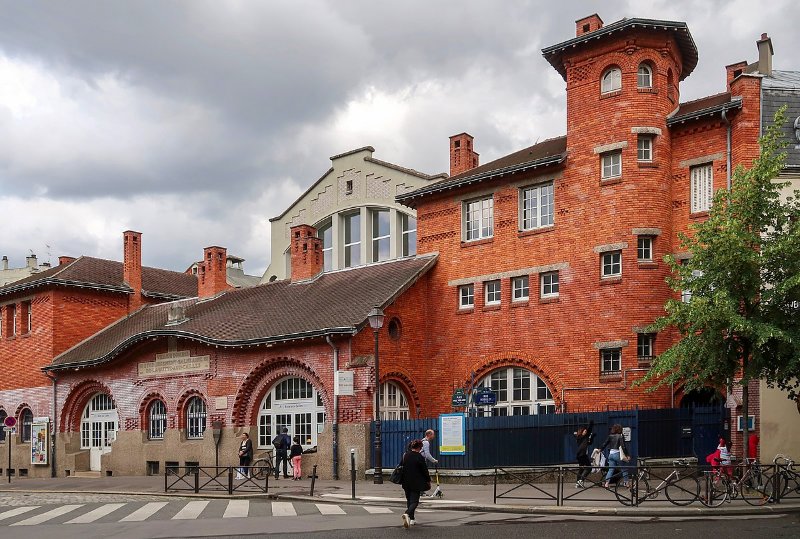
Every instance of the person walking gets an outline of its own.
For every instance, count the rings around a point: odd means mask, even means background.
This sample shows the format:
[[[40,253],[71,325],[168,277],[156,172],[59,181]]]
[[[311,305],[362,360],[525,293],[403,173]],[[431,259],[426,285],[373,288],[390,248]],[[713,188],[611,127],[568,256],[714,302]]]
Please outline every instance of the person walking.
[[[423,441],[419,440],[413,440],[410,445],[410,449],[406,452],[401,460],[403,467],[402,487],[405,493],[407,504],[407,510],[402,516],[403,527],[407,528],[416,524],[415,513],[416,509],[419,504],[421,494],[431,488],[431,477],[425,459],[421,454],[423,447]]]
[[[625,455],[629,455],[627,446],[622,431],[622,427],[619,423],[612,426],[611,432],[600,449],[602,451],[609,446],[608,467],[608,471],[603,484],[604,488],[609,488],[611,478],[617,474],[617,468],[622,469],[623,484],[627,484],[628,478],[628,473],[627,468],[623,467],[621,451],[625,453]]]
[[[284,478],[289,478],[288,471],[288,451],[291,445],[291,439],[288,434],[288,428],[283,426],[281,433],[274,438],[272,442],[276,452],[275,475],[275,479],[279,479],[279,468],[282,461],[283,464],[283,474]]]
[[[438,460],[433,457],[430,451],[430,444],[435,437],[435,432],[429,428],[425,433],[422,442],[421,440],[422,445],[421,454],[424,459],[427,466],[429,467],[431,464],[436,465],[438,464]]]
[[[293,443],[290,449],[290,457],[293,468],[293,480],[297,481],[302,479],[301,463],[303,450],[300,441],[300,436],[296,435],[293,440]]]
[[[249,477],[249,466],[252,460],[253,452],[253,446],[248,433],[244,432],[241,435],[241,440],[238,453],[239,459],[239,467],[237,470],[237,474],[236,479],[240,480]]]
[[[575,488],[584,488],[584,481],[591,471],[591,466],[592,462],[588,454],[588,447],[592,444],[594,436],[593,429],[594,421],[590,420],[588,426],[582,426],[574,433],[578,446],[576,454],[576,460],[580,467],[577,476]]]

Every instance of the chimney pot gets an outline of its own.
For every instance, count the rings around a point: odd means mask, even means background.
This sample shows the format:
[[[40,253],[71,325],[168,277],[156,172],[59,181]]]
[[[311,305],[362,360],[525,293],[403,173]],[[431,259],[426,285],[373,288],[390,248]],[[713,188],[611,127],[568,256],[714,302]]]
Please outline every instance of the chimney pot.
[[[465,172],[478,166],[479,160],[479,154],[473,150],[473,137],[467,133],[462,133],[450,137],[450,176],[454,176]]]
[[[317,275],[323,271],[324,265],[324,257],[321,250],[322,239],[317,236],[317,231],[315,227],[303,224],[291,228],[291,236],[293,239],[293,243],[291,251],[291,281],[307,280]]]
[[[200,264],[199,269],[198,296],[202,298],[211,297],[231,288],[227,282],[227,252],[226,248],[217,246],[213,246],[204,248],[204,261]]]

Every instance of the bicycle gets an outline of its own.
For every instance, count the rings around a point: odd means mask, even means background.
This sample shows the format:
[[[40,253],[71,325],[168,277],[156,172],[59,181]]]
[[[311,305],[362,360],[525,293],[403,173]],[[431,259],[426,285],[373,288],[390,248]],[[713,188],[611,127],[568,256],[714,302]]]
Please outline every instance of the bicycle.
[[[764,505],[770,497],[765,494],[765,482],[760,465],[756,459],[749,459],[733,468],[732,473],[726,472],[726,466],[721,464],[720,459],[715,459],[719,465],[715,470],[703,472],[707,475],[706,495],[701,497],[701,502],[705,505],[711,507],[717,507],[740,497],[749,504],[756,506]],[[732,463],[738,460],[731,458]],[[732,468],[727,464],[728,469]]]
[[[776,467],[774,475],[768,479],[764,488],[764,494],[768,497],[768,501],[775,502],[790,495],[800,495],[800,474],[794,470],[795,461],[789,457],[779,453],[773,460],[773,463]]]
[[[250,470],[251,477],[258,480],[262,480],[268,475],[272,475],[274,472],[274,462],[272,451],[266,451],[264,454],[251,463]]]
[[[657,487],[651,488],[647,477],[653,474],[648,466],[641,466],[638,471],[634,480],[628,483],[618,482],[615,487],[615,495],[620,503],[627,506],[638,505],[644,501],[656,499],[663,490],[667,500],[678,506],[688,505],[700,498],[700,483],[696,476],[687,473],[683,475],[675,468],[661,482]],[[689,463],[684,458],[673,461],[673,465],[688,469]]]

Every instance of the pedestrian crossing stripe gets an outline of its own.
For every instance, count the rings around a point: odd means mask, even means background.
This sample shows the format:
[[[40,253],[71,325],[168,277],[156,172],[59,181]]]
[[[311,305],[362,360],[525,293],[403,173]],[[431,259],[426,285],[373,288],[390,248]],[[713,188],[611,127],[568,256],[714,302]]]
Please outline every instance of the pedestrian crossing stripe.
[[[228,504],[222,518],[236,518],[247,517],[249,512],[249,500],[231,500]]]
[[[121,519],[120,522],[139,522],[144,521],[164,507],[169,504],[167,502],[151,502],[138,509],[129,515]]]
[[[83,504],[70,504],[68,505],[60,506],[41,514],[29,518],[22,521],[11,524],[11,526],[24,526],[40,524],[48,521],[77,509],[83,506]]]
[[[210,501],[190,501],[171,519],[176,520],[190,520],[198,518]]]
[[[346,514],[342,508],[337,505],[331,504],[315,504],[318,509],[322,515],[341,515]]]
[[[91,523],[111,513],[124,506],[124,503],[114,503],[110,504],[106,504],[91,511],[90,512],[75,518],[66,522],[66,524],[76,524]]]
[[[0,520],[2,520],[23,514],[32,510],[39,508],[39,506],[22,506],[24,507],[19,507],[0,513]]]

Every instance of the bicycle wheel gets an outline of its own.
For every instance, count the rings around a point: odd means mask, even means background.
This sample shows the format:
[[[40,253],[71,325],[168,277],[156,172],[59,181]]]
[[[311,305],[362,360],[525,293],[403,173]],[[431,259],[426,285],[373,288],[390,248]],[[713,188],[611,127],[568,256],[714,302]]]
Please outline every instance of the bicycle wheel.
[[[251,466],[251,476],[256,479],[260,480],[264,479],[266,475],[270,475],[272,472],[272,465],[271,461],[266,459],[260,458],[255,461]]]
[[[685,477],[676,478],[669,481],[665,488],[665,494],[668,500],[675,505],[682,506],[689,505],[700,498],[700,484],[698,479],[693,476],[683,476]]]
[[[725,476],[720,478],[714,478],[708,490],[707,496],[701,496],[700,500],[705,505],[711,507],[718,507],[728,500],[730,489],[730,482]]]
[[[638,480],[638,492],[634,490],[635,483],[632,479],[628,481],[628,486],[624,486],[624,482],[620,479],[615,485],[614,492],[617,499],[622,505],[629,506],[634,505],[634,502],[643,501],[646,499],[643,495],[650,491],[648,481],[643,477]]]
[[[738,485],[738,493],[748,504],[756,506],[764,505],[769,499],[769,495],[766,490],[766,478],[758,471],[751,470],[748,474]]]

